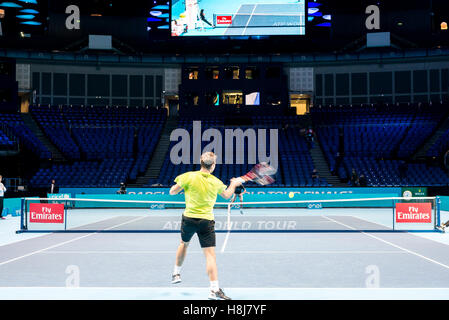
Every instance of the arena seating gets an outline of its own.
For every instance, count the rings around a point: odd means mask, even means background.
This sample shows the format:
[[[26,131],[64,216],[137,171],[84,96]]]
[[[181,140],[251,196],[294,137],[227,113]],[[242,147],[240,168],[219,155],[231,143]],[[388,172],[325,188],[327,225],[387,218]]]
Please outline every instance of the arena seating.
[[[366,176],[368,186],[446,186],[449,182],[447,174],[441,167],[408,161],[435,132],[447,113],[447,106],[439,104],[397,104],[392,105],[336,106],[320,106],[312,108],[312,122],[325,157],[331,170],[336,168],[336,154],[341,151],[343,157],[337,173],[342,181],[349,180],[352,169]],[[31,180],[32,187],[46,187],[51,179],[56,179],[61,187],[118,187],[120,182],[134,180],[146,170],[159,139],[166,119],[166,111],[145,108],[62,106],[31,106],[31,114],[50,141],[68,158],[66,163],[40,169]],[[279,139],[279,168],[274,187],[326,187],[331,185],[324,179],[312,179],[314,164],[310,151],[318,146],[306,139],[304,126],[299,116],[293,115],[254,115],[246,118],[246,123],[242,125],[228,123],[223,115],[201,116],[202,133],[209,128],[218,129],[224,139],[226,129],[278,129]],[[4,116],[0,122],[7,126],[24,145],[42,159],[47,159],[52,155],[25,125],[18,114],[9,114]],[[199,164],[188,164],[174,165],[167,154],[158,178],[148,182],[146,186],[160,185],[169,187],[177,175],[190,170],[199,170]],[[214,174],[226,183],[233,177],[239,176],[251,169],[252,164],[218,164]],[[438,156],[449,148],[449,131],[447,131],[429,149],[427,156]],[[177,127],[187,129],[192,137],[193,121],[200,118],[197,114],[185,113],[180,118]],[[10,143],[7,137],[0,130],[0,145]],[[223,148],[222,160],[231,150]],[[405,166],[401,160],[406,160],[406,174],[400,170]],[[248,144],[243,152],[247,163]],[[202,149],[210,142],[201,142]],[[172,141],[169,151],[177,143]],[[193,151],[193,138],[190,143]],[[234,146],[234,156],[237,151]]]
[[[19,114],[11,114],[7,113],[5,114],[1,114],[0,119],[0,125],[6,126],[11,134],[15,136],[16,140],[26,149],[34,154],[41,159],[51,159],[51,153],[34,134],[25,124]]]
[[[60,186],[69,187],[88,185],[98,187],[115,187],[129,179],[133,180],[146,169],[161,133],[166,117],[166,110],[161,110],[142,108],[114,107],[52,106],[32,106],[31,111],[35,120],[53,143],[62,151],[69,161],[76,161],[73,165],[67,164],[54,166],[50,169],[42,169],[31,179],[31,184],[36,187],[43,187],[48,185],[50,176],[54,176]],[[81,171],[78,178],[76,172]]]
[[[447,114],[447,105],[439,104],[397,104],[395,105],[339,106],[320,106],[312,109],[312,115],[318,138],[326,158],[332,170],[336,170],[339,176],[343,181],[349,179],[352,169],[355,169],[358,175],[365,174],[369,186],[443,186],[449,184],[449,178],[442,168],[411,163],[407,165],[408,169],[405,176],[401,176],[399,168],[402,159],[410,163],[410,158],[435,131],[438,125]],[[341,165],[337,168],[337,155],[340,151],[342,158]],[[443,144],[439,141],[438,146]]]
[[[406,167],[405,176],[401,177],[400,168],[401,162],[397,160],[378,160],[371,158],[345,158],[343,166],[344,169],[349,175],[353,168],[355,169],[358,175],[364,175],[366,178],[369,186],[378,187],[420,186],[446,186],[449,182],[449,178],[442,168],[433,166],[429,167],[424,164],[408,164]]]
[[[0,128],[0,149],[12,147],[14,143]]]
[[[48,169],[41,168],[31,180],[30,184],[36,187],[48,187],[52,179],[56,180],[59,186],[64,187],[116,187],[118,188],[121,182],[125,182],[133,165],[133,159],[107,159],[101,162],[93,161],[92,162],[88,161],[76,162],[71,165],[54,165]]]
[[[224,140],[226,128],[234,130],[240,128],[244,131],[249,128],[254,129],[278,129],[279,137],[279,169],[275,179],[274,187],[289,186],[314,186],[319,187],[330,186],[324,179],[312,180],[313,162],[310,153],[310,148],[313,148],[312,144],[308,144],[301,129],[297,127],[299,119],[298,116],[277,116],[273,117],[261,116],[252,116],[252,126],[236,126],[234,125],[224,126],[224,118],[204,117],[201,118],[201,124],[203,132],[209,128],[219,129]],[[165,160],[160,174],[158,179],[149,182],[148,186],[159,184],[166,186],[172,185],[174,178],[178,175],[190,170],[199,170],[199,164],[187,164],[175,165],[171,163],[169,153]],[[253,165],[249,164],[245,157],[245,164],[217,164],[214,174],[227,184],[231,178],[240,176],[250,170]],[[192,137],[192,126],[195,119],[199,120],[199,116],[185,115],[179,120],[178,128],[186,128]],[[269,140],[269,132],[267,132],[267,153],[270,149]],[[244,154],[247,158],[248,152],[248,145],[245,144]],[[223,160],[229,151],[224,148],[223,153]],[[202,150],[209,142],[203,142],[201,146]],[[172,142],[170,148],[171,149],[177,142]],[[235,144],[234,146],[234,156],[236,153]],[[192,142],[191,140],[191,148],[193,148]]]
[[[72,138],[69,129],[66,124],[62,113],[59,107],[52,106],[48,107],[42,107],[31,106],[30,110],[34,118],[48,138],[68,159],[75,160],[80,160],[80,151],[74,140]]]
[[[426,155],[430,157],[438,157],[442,155],[448,150],[449,150],[449,129],[447,130],[446,130],[428,150]]]

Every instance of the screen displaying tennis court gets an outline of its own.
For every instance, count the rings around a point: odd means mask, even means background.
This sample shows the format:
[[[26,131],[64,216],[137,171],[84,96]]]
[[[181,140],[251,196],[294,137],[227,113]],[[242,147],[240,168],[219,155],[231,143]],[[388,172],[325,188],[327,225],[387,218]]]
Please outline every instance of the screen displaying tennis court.
[[[306,7],[305,0],[188,0],[175,0],[172,2],[171,15],[171,32],[172,36],[256,36],[279,35],[305,35],[306,15]]]

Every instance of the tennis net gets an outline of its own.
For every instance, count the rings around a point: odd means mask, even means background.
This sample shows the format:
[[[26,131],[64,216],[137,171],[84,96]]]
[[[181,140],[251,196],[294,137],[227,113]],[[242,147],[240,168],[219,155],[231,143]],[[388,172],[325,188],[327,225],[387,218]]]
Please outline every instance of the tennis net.
[[[384,198],[339,199],[313,199],[297,201],[257,202],[232,203],[226,202],[217,202],[214,209],[215,219],[216,232],[358,232],[362,231],[373,232],[408,231],[435,231],[440,222],[439,198],[431,197],[410,198],[390,197]],[[73,198],[60,199],[46,198],[23,198],[22,203],[20,233],[25,232],[150,232],[171,233],[180,232],[181,218],[185,208],[185,202],[176,201],[128,200],[117,199]]]

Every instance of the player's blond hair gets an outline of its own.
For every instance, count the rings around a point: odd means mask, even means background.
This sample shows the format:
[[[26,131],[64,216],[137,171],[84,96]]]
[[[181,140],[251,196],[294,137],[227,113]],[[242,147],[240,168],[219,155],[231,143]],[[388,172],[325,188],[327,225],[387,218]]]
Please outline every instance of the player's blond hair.
[[[201,166],[202,167],[206,169],[209,170],[213,167],[212,166],[216,164],[216,162],[217,156],[212,152],[205,152],[205,153],[201,155],[201,160],[200,158]]]

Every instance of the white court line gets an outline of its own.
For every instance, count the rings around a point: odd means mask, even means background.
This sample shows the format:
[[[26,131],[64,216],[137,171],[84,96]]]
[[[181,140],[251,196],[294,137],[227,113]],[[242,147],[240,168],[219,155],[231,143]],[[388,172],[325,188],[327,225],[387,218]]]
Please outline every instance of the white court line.
[[[6,265],[6,264],[17,261],[24,258],[40,253],[44,252],[44,251],[59,247],[72,242],[98,234],[98,232],[94,232],[96,233],[92,233],[72,239],[52,246],[35,251],[6,261],[0,263],[0,266]],[[140,217],[130,221],[113,226],[103,230],[108,230],[113,229],[142,219],[145,217]]]
[[[232,228],[231,223],[231,208],[232,204],[230,204],[228,205],[227,214],[227,219],[228,231],[226,235],[225,239],[220,252],[223,253],[224,253],[225,250],[231,233]]]
[[[158,287],[36,287],[5,287],[0,289],[0,299],[5,300],[102,300],[149,300],[153,299],[174,300],[206,300],[208,288],[203,287],[186,287],[180,288]],[[331,288],[251,288],[229,287],[225,289],[232,295],[244,300],[264,300],[268,297],[273,300],[446,300],[449,293],[449,288]]]
[[[353,215],[349,215],[345,217],[350,217],[355,219],[362,220],[362,221],[370,223],[378,226],[383,227],[390,229],[391,229],[391,226],[383,224],[378,222],[374,222],[363,218],[358,216]],[[340,216],[343,217],[345,216]]]
[[[222,247],[220,251],[222,253],[224,253],[227,246],[228,240],[229,240],[232,229],[231,218],[232,212],[230,208],[231,204],[228,205],[227,222],[228,230],[225,237]],[[332,221],[326,221],[322,219],[321,221],[317,221],[316,223],[332,223]],[[263,218],[272,217],[281,217],[286,218],[291,216],[263,216]],[[245,217],[258,217],[261,222],[260,217],[262,216],[252,215],[245,215]],[[296,217],[292,216],[291,219],[295,218]]]
[[[363,287],[345,288],[331,288],[319,288],[297,287],[299,288],[291,287],[257,287],[259,288],[251,287],[246,288],[244,287],[227,287],[228,289],[247,290],[261,289],[272,290],[287,290],[291,291],[298,290],[312,290],[316,291],[325,290],[348,291],[356,290],[367,291],[401,291],[405,290],[409,291],[422,291],[433,290],[437,291],[442,290],[448,290],[449,288],[444,287],[440,288],[425,287],[411,288],[367,288]],[[116,290],[114,289],[123,290],[145,290],[149,289],[162,290],[169,290],[180,291],[180,288],[173,288],[168,286],[164,287],[50,287],[52,286],[44,287],[0,287],[0,289],[67,289],[68,291],[75,290],[84,290],[88,291],[101,289],[102,290]],[[182,287],[182,290],[208,290],[208,287]]]
[[[409,234],[415,237],[417,237],[421,239],[425,239],[442,245],[449,246],[449,243],[447,243],[428,237],[424,237],[422,233],[411,233],[411,232],[407,234]],[[369,220],[357,216],[351,215],[350,217],[354,218],[370,223],[381,226],[384,226],[388,228],[392,228],[388,225],[385,225],[381,223],[377,222],[373,222]]]
[[[231,216],[232,214],[231,209],[228,209],[227,218],[227,222],[228,230],[225,237],[222,247],[220,251],[222,253],[224,253],[227,246],[228,240],[229,240],[232,229],[231,220]],[[263,216],[249,215],[245,215],[245,217],[259,217],[259,222],[260,220],[261,222],[260,217],[266,218],[269,217],[275,217],[290,218],[292,219],[296,217],[294,216]],[[327,221],[322,219],[321,221],[314,222],[315,224],[324,223],[334,223],[331,221]],[[308,216],[303,216],[306,217]]]
[[[325,251],[289,250],[284,251],[266,250],[253,250],[251,251],[226,251],[226,254],[404,254],[407,252],[401,251],[391,251],[386,250],[380,251],[333,251],[329,250]],[[47,251],[43,253],[47,254],[173,254],[173,250],[168,251]],[[203,251],[189,251],[189,254],[203,254]]]
[[[360,232],[363,234],[367,236],[382,242],[413,255],[438,265],[447,269],[449,269],[449,266],[427,257],[420,254],[411,250],[407,249],[395,244],[388,241],[367,233],[365,232]],[[352,230],[357,230],[357,229],[345,224],[328,217],[324,217],[336,223],[346,227]]]

